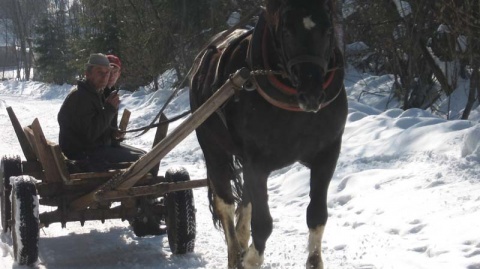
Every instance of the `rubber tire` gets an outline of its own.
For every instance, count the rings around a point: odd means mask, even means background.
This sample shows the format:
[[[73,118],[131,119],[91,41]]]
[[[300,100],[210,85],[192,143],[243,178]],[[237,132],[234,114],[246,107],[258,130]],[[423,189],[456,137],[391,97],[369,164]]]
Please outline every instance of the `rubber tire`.
[[[173,254],[186,254],[194,251],[196,232],[196,210],[194,205],[193,190],[183,190],[185,191],[180,191],[168,193],[165,196],[165,204],[167,211],[166,219],[168,240],[170,248]],[[168,182],[190,181],[190,177],[186,169],[182,167],[178,169],[170,169],[166,172],[165,179]]]
[[[12,217],[14,220],[15,225],[11,228],[12,233],[13,247],[15,261],[20,265],[32,265],[37,262],[38,258],[39,226],[39,205],[37,197],[37,191],[35,185],[35,178],[28,176],[21,176],[17,177],[12,177]]]
[[[10,196],[12,188],[10,182],[10,176],[18,176],[22,174],[21,165],[21,160],[19,156],[11,157],[4,156],[1,160],[0,175],[0,204],[1,222],[3,233],[7,233],[9,228],[9,222],[11,219],[11,205]]]

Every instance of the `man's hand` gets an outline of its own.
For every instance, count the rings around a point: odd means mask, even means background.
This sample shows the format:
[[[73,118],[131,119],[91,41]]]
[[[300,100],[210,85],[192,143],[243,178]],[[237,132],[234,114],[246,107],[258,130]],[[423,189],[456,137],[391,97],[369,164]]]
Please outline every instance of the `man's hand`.
[[[118,109],[120,102],[119,96],[116,92],[112,92],[105,100],[105,102],[110,104],[116,109]]]

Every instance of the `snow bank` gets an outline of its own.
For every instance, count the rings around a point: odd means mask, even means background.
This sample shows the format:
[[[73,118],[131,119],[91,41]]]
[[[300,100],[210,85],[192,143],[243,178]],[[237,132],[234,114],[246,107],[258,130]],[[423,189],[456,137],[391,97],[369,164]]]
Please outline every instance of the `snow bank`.
[[[480,161],[480,125],[478,124],[471,128],[471,129],[465,136],[461,153],[462,157],[465,157],[470,156],[476,158]]]

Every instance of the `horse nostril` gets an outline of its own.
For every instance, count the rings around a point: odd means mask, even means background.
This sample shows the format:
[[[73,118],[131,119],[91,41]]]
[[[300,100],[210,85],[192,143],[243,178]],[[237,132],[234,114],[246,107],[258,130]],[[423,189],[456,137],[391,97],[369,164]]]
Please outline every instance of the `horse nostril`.
[[[326,99],[326,94],[322,91],[317,94],[319,95],[314,95],[306,93],[299,93],[297,96],[297,100],[300,106],[305,111],[310,112],[314,112],[318,111],[322,104],[325,103]]]

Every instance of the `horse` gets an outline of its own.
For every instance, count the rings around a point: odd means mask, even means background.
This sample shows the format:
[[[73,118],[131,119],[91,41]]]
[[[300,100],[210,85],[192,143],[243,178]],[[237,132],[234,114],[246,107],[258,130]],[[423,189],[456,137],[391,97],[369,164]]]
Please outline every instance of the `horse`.
[[[266,0],[265,5],[253,29],[237,29],[224,37],[215,39],[208,47],[199,53],[189,77],[190,87],[190,104],[193,112],[197,109],[240,68],[248,68],[253,76],[243,85],[236,85],[234,95],[196,129],[197,138],[205,158],[210,206],[215,223],[223,228],[228,250],[228,268],[257,269],[262,265],[267,241],[272,231],[273,226],[268,204],[267,180],[271,172],[298,162],[310,168],[310,201],[307,210],[307,225],[309,230],[307,268],[323,268],[321,253],[321,242],[327,219],[327,190],[338,160],[347,114],[347,98],[343,83],[344,74],[343,57],[335,31],[334,0]]]

